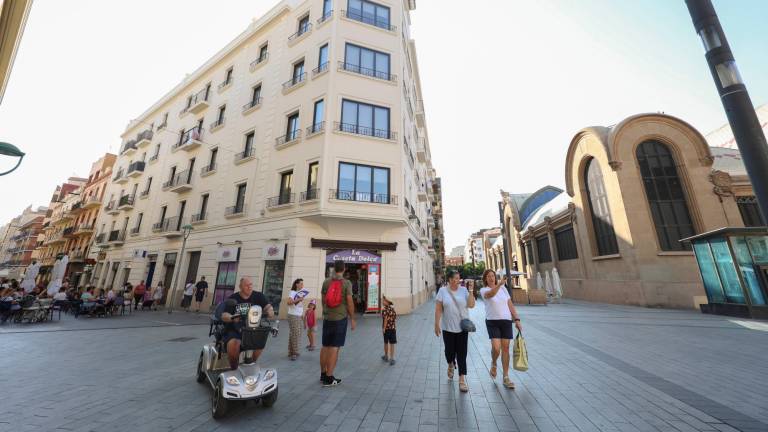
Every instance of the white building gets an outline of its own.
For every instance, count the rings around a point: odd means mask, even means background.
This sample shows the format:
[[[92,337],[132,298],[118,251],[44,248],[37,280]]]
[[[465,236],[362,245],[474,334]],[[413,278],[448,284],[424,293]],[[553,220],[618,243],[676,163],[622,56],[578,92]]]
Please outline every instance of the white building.
[[[240,277],[251,277],[256,290],[262,290],[277,308],[295,278],[303,278],[312,298],[319,298],[319,288],[334,258],[347,261],[360,308],[376,312],[382,294],[395,301],[399,311],[406,312],[426,300],[426,287],[434,286],[432,228],[432,181],[437,177],[432,166],[414,41],[409,36],[410,16],[416,2],[399,0],[284,0],[128,125],[112,183],[105,194],[105,210],[97,222],[97,262],[93,282],[100,287],[118,287],[125,281],[180,287],[184,281],[207,277],[215,303],[234,291]],[[180,251],[185,224],[194,226],[182,257]]]

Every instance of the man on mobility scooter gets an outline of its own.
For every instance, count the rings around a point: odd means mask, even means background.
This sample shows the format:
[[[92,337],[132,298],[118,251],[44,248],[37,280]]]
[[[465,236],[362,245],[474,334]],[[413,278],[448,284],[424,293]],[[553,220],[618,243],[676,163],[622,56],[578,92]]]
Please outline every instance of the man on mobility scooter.
[[[242,278],[239,285],[240,290],[218,306],[211,320],[209,335],[215,337],[215,342],[206,344],[201,351],[197,369],[197,381],[201,383],[207,381],[214,390],[212,397],[212,414],[215,419],[225,415],[232,401],[261,401],[263,406],[270,407],[276,402],[278,392],[277,373],[275,369],[262,367],[256,363],[266,344],[269,335],[277,336],[279,322],[274,320],[274,311],[263,294],[252,290],[252,282],[247,278]],[[244,352],[244,363],[240,363],[240,351]],[[228,356],[223,358],[224,350]]]

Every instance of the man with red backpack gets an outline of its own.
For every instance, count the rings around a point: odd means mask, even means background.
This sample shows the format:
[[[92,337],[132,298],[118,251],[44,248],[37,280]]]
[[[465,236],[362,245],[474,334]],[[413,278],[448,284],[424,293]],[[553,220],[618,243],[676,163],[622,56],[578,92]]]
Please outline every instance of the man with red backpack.
[[[324,387],[336,386],[341,383],[341,379],[335,377],[334,372],[337,362],[340,347],[344,346],[348,321],[350,322],[351,328],[354,332],[356,325],[354,314],[354,305],[351,282],[343,277],[345,266],[344,261],[334,261],[334,274],[323,282],[321,293],[323,308],[323,319],[322,346],[320,355],[321,375],[321,382]]]

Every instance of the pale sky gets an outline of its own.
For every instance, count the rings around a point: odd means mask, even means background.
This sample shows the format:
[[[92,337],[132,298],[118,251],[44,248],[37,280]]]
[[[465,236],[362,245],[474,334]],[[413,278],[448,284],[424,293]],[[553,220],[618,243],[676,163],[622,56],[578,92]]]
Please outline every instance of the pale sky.
[[[661,111],[683,118],[705,134],[725,123],[726,119],[683,0],[616,1],[612,0],[472,0],[418,0],[411,31],[416,40],[433,162],[442,181],[447,249],[462,243],[471,232],[498,224],[499,188],[516,193],[531,192],[547,184],[564,187],[564,154],[574,133],[589,125],[611,125],[635,113]],[[161,1],[35,0],[0,112],[0,139],[17,145],[28,154],[19,170],[0,179],[0,223],[5,223],[29,205],[47,205],[55,185],[72,175],[87,176],[90,164],[107,151],[116,152],[126,123],[141,113],[248,26],[249,22],[278,3],[274,0],[165,0]],[[768,103],[768,3],[764,0],[718,0],[714,2],[755,105]],[[0,172],[9,161],[0,160]]]

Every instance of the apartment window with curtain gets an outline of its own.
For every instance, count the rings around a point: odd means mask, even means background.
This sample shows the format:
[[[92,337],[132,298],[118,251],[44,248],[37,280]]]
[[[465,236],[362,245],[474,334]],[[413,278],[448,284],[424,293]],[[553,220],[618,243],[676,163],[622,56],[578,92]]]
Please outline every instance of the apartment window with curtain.
[[[552,261],[551,251],[550,250],[549,239],[547,235],[535,238],[537,247],[538,263],[547,263]]]
[[[219,109],[216,120],[211,127],[215,127],[223,125],[224,123],[226,109],[226,105],[223,105],[219,107]]]
[[[319,162],[313,162],[309,164],[308,173],[308,178],[306,192],[306,200],[312,200],[318,198],[317,187],[318,189],[318,184]]]
[[[554,231],[555,235],[555,240],[557,251],[558,260],[562,261],[576,259],[578,258],[577,247],[573,227],[571,224],[558,228]]]
[[[298,22],[297,35],[301,35],[305,33],[310,29],[309,16],[310,15],[304,15]]]
[[[133,233],[139,233],[141,228],[141,226],[143,219],[143,213],[139,213],[137,217],[137,220],[133,230]]]
[[[211,171],[216,169],[216,161],[218,153],[218,148],[213,148],[215,149],[211,149],[208,167],[208,171]]]
[[[585,171],[585,182],[595,240],[597,251],[599,256],[618,254],[619,251],[610,213],[607,194],[604,184],[601,170],[597,161],[593,158],[588,161]]]
[[[286,142],[291,141],[299,137],[299,113],[297,112],[290,115],[287,120],[285,140]]]
[[[666,251],[682,251],[691,249],[690,243],[678,241],[696,234],[689,210],[682,182],[678,174],[676,162],[668,146],[658,141],[645,141],[637,147],[636,154],[648,202],[655,227],[661,250]]]
[[[364,165],[347,163],[341,162],[339,166],[338,188],[336,198],[340,200],[344,200],[368,202],[383,204],[389,204],[391,199],[389,192],[389,169]]]
[[[246,134],[243,155],[243,157],[247,157],[251,155],[253,151],[253,145],[255,134],[255,132],[248,132],[250,133]]]
[[[268,53],[268,44],[266,43],[260,47],[259,54],[259,59],[258,57],[259,62],[266,60]]]
[[[332,11],[332,0],[323,0],[323,4],[322,13],[323,18],[327,18]]]
[[[196,218],[192,218],[200,221],[207,220],[207,209],[209,198],[209,194],[203,194],[201,198],[201,203],[199,213]]]
[[[391,138],[390,125],[390,112],[389,108],[382,107],[348,100],[344,99],[342,103],[342,114],[341,118],[340,131],[350,133],[388,139]]]
[[[373,50],[356,45],[347,43],[345,47],[345,56],[344,69],[353,72],[372,77],[387,80],[391,80],[390,71],[390,58],[389,54]]]
[[[311,127],[311,132],[316,133],[322,131],[324,128],[324,100],[322,99],[315,102],[314,106],[313,117],[313,123]]]
[[[232,82],[233,72],[233,68],[229,68],[226,72],[225,79],[223,83],[225,86],[231,83]]]
[[[385,29],[390,29],[390,9],[387,7],[373,2],[361,0],[348,0],[348,7],[347,16],[352,19],[356,20]]]
[[[292,192],[293,172],[292,170],[281,173],[280,178],[280,188],[278,200],[278,205],[287,204],[292,202],[291,196]]]
[[[260,102],[261,96],[260,97],[261,91],[261,84],[258,85],[253,87],[251,97],[251,106],[255,106],[256,105]]]

